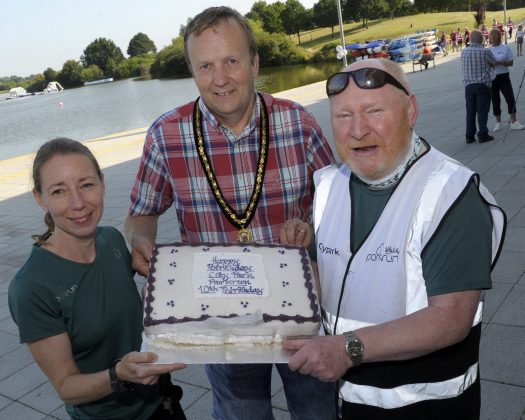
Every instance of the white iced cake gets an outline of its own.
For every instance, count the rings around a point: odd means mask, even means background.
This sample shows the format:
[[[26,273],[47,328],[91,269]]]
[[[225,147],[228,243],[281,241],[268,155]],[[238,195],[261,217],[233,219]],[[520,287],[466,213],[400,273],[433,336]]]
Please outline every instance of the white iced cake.
[[[192,245],[176,243],[165,245],[155,245],[151,262],[144,307],[144,340],[151,347],[169,348],[175,346],[201,346],[246,344],[267,345],[279,343],[282,337],[317,335],[320,324],[320,313],[308,254],[304,248],[277,245],[205,244]]]

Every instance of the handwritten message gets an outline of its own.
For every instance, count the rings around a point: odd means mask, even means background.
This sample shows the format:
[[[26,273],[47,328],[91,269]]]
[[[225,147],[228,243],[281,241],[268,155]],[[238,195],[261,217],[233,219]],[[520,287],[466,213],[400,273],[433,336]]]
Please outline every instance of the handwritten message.
[[[256,255],[245,253],[214,253],[204,252],[194,254],[194,260],[192,280],[195,297],[261,297],[268,296],[268,284],[264,269],[263,257],[260,255]]]

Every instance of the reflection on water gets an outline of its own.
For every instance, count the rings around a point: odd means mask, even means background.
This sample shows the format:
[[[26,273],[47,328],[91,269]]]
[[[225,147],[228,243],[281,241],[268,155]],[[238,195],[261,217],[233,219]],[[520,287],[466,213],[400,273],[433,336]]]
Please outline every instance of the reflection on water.
[[[342,67],[339,61],[334,63],[326,63],[302,65],[265,68],[260,69],[256,84],[258,90],[265,92],[274,93],[313,83],[327,79],[330,75],[341,70]]]
[[[51,138],[63,136],[79,140],[86,140],[128,130],[149,126],[153,120],[162,114],[197,97],[198,92],[192,79],[162,80],[157,79],[142,81],[129,79],[116,82],[73,89],[67,89],[61,92],[12,100],[3,100],[7,95],[0,95],[0,160],[35,151],[43,143]],[[265,92],[274,93],[323,80],[340,69],[340,63],[291,66],[260,69],[260,75],[257,80],[257,89]]]

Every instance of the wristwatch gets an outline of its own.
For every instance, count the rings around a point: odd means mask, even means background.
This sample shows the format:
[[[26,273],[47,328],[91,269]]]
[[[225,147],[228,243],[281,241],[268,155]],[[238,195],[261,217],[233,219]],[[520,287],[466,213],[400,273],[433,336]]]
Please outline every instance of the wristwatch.
[[[351,359],[353,367],[360,365],[362,362],[364,347],[363,343],[354,331],[343,332],[345,339],[345,350],[349,358]]]
[[[112,364],[109,369],[110,387],[111,385],[112,390],[119,394],[124,392],[134,390],[134,385],[132,382],[124,381],[118,378],[116,372],[116,366],[121,360],[121,358],[117,358]]]

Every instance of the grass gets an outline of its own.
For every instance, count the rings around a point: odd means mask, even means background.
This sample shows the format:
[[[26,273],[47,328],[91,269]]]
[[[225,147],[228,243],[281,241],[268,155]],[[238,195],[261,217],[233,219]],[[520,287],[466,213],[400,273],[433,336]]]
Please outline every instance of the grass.
[[[382,19],[369,21],[368,29],[364,29],[361,22],[344,25],[345,43],[350,44],[370,41],[380,39],[392,39],[415,32],[436,29],[440,31],[444,31],[448,34],[459,27],[463,32],[466,26],[470,29],[475,28],[474,12],[450,12],[446,13],[436,13],[420,14],[392,19]],[[301,33],[301,46],[312,51],[317,51],[327,44],[340,44],[339,27],[335,27],[334,32],[334,38],[331,37],[331,28],[324,28]],[[514,34],[519,23],[525,19],[525,8],[507,10],[506,18],[511,17],[514,24]],[[492,20],[503,21],[503,11],[492,12],[488,11],[486,15],[487,26],[492,30]],[[298,44],[298,38],[295,34],[291,39]]]

